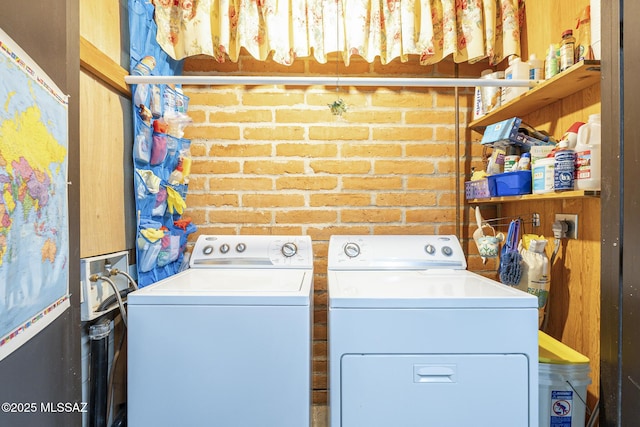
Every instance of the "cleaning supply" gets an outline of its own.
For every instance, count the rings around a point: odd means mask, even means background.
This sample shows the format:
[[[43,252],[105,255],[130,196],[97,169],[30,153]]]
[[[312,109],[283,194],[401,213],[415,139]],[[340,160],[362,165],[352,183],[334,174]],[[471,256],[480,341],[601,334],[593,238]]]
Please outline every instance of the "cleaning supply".
[[[521,279],[523,270],[522,263],[522,257],[518,249],[520,237],[520,219],[511,221],[508,230],[504,245],[502,249],[499,268],[499,277],[501,282],[510,286],[517,286]]]
[[[554,165],[555,161],[554,157],[545,157],[547,158],[542,158],[535,161],[532,166],[532,190],[533,194],[542,194],[552,192],[554,191]]]
[[[174,213],[181,215],[186,207],[186,204],[179,192],[170,187],[167,187],[167,201],[169,213],[173,214]]]
[[[567,141],[560,141],[559,148],[554,155],[554,191],[569,191],[574,189],[575,159],[575,151],[568,148],[568,144]]]
[[[587,123],[578,130],[576,146],[575,175],[575,188],[579,190],[594,190],[599,191],[601,188],[601,117],[599,113],[590,115]]]
[[[169,184],[172,185],[178,185],[182,183],[183,181],[183,168],[182,163],[183,163],[182,159],[179,159],[178,163],[175,169],[170,175],[168,179]]]
[[[559,71],[558,60],[555,46],[552,44],[550,44],[545,61],[545,74],[544,78],[549,79],[557,75]]]
[[[566,29],[562,34],[562,39],[560,49],[560,72],[564,71],[570,67],[575,64],[575,43],[576,41],[573,35],[573,31],[570,29]]]
[[[520,159],[520,151],[518,147],[514,145],[507,146],[507,151],[504,160],[504,172],[512,172],[517,170],[518,163]]]
[[[529,80],[544,80],[544,60],[537,58],[535,53],[530,55],[528,63],[529,65]]]
[[[509,59],[509,65],[505,71],[505,80],[529,80],[529,64],[521,61],[520,57],[513,55]],[[530,88],[526,87],[514,87],[506,86],[502,88],[501,103],[502,105],[527,92]]]
[[[577,23],[576,28],[575,63],[584,60],[590,60],[594,58],[592,49],[591,48],[591,38],[590,7],[588,4],[582,11]]]
[[[538,332],[539,354],[539,427],[585,427],[587,391],[587,385],[591,384],[589,359],[580,353],[541,331]]]

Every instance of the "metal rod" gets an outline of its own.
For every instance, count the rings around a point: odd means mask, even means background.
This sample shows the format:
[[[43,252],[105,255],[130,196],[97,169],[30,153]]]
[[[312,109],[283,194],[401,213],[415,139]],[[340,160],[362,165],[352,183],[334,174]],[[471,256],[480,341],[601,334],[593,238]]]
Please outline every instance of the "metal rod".
[[[130,84],[172,84],[195,85],[275,85],[308,86],[315,85],[336,86],[336,76],[321,76],[317,77],[305,76],[257,76],[201,75],[151,76],[125,75],[125,83]],[[532,87],[541,82],[537,80],[518,80],[467,78],[380,78],[358,77],[340,77],[340,86],[409,87],[490,87],[494,86],[503,87]]]

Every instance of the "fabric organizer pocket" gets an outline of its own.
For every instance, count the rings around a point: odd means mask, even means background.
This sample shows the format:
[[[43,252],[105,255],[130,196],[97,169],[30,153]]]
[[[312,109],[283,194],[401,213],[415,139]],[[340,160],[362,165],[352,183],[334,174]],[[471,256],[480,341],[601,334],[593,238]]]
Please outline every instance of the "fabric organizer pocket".
[[[141,216],[151,216],[156,203],[157,194],[160,189],[160,178],[155,175],[151,170],[146,170],[136,169],[134,176],[137,209]]]
[[[151,157],[152,135],[152,128],[138,117],[136,120],[136,134],[134,142],[133,153],[135,163],[139,166],[143,166],[149,164]]]
[[[161,239],[154,241],[147,239],[143,234],[139,233],[137,241],[138,257],[138,269],[142,272],[146,272],[150,271],[156,267],[159,253],[161,249]]]
[[[152,217],[161,217],[165,214],[167,206],[167,191],[165,186],[161,185],[157,194],[156,194],[154,206],[151,213]]]
[[[164,133],[153,132],[151,153],[150,162],[151,165],[158,165],[162,164],[165,160],[167,155],[168,149],[168,135]]]
[[[161,241],[161,248],[158,255],[158,259],[157,263],[158,267],[162,267],[168,264],[177,260],[180,254],[180,235],[176,235],[172,233],[170,234],[166,234]]]

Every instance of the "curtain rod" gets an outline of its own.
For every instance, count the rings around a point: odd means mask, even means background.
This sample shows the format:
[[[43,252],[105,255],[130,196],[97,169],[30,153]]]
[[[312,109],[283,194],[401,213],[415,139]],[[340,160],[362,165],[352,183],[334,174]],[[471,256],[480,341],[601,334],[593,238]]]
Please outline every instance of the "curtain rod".
[[[540,81],[534,80],[517,80],[469,78],[379,78],[357,77],[326,77],[276,76],[231,76],[219,75],[211,76],[207,75],[145,76],[127,75],[124,80],[128,84],[172,84],[195,85],[279,85],[302,86],[318,85],[333,86],[357,86],[396,87],[401,86],[412,87],[529,87],[537,85]]]

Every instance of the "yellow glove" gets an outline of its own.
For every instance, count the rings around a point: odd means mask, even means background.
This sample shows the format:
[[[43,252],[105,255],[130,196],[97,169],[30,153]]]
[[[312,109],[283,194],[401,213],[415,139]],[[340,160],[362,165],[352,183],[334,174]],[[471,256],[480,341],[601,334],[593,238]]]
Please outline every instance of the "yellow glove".
[[[184,208],[186,208],[186,204],[179,192],[168,186],[166,187],[167,193],[167,202],[169,211],[172,215],[175,212],[180,215],[184,212]]]
[[[153,228],[148,228],[140,230],[140,232],[149,242],[153,243],[159,240],[164,237],[164,233],[162,230]]]

